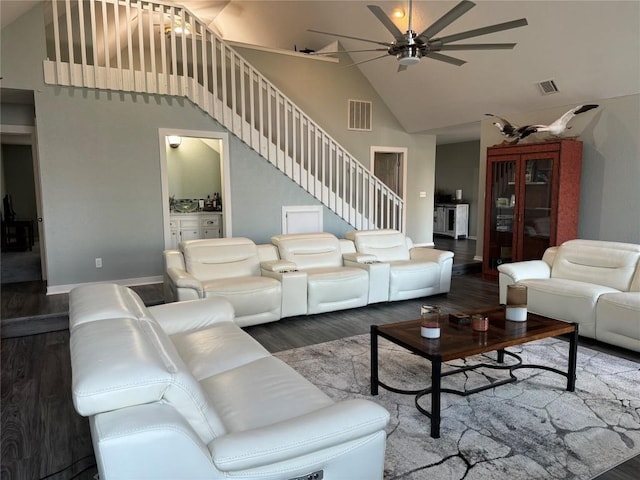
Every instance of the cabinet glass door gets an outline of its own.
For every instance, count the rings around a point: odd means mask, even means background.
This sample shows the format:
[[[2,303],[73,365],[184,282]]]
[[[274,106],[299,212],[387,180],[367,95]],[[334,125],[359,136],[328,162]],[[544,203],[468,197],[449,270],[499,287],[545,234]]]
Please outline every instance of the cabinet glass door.
[[[522,159],[525,169],[523,197],[523,204],[521,208],[523,233],[520,260],[527,260],[540,259],[550,244],[552,223],[552,178],[557,160],[556,154],[551,153],[532,155],[525,155]]]
[[[485,227],[489,229],[489,241],[485,248],[485,255],[488,255],[490,269],[496,269],[499,264],[511,262],[513,257],[516,246],[514,241],[517,228],[516,213],[517,175],[517,158],[512,157],[490,162],[489,167],[491,171],[488,178],[492,179],[492,183],[489,187],[487,206],[490,212],[488,223]]]

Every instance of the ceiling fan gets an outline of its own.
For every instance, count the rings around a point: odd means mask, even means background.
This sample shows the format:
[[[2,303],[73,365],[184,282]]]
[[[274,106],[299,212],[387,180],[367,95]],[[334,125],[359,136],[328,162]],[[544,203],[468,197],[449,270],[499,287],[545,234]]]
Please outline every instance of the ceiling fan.
[[[365,50],[352,50],[339,53],[346,53],[387,51],[382,55],[351,64],[351,66],[360,64],[387,57],[389,55],[396,57],[399,64],[398,71],[406,70],[408,66],[418,63],[424,57],[441,61],[458,66],[464,65],[465,61],[440,53],[444,51],[489,50],[514,49],[516,43],[458,44],[450,44],[457,41],[524,26],[528,24],[525,18],[488,26],[442,37],[436,37],[436,35],[476,5],[472,1],[463,0],[418,35],[412,28],[412,1],[409,0],[408,23],[408,30],[403,34],[390,18],[384,12],[381,7],[374,5],[366,6],[394,37],[394,42],[387,42],[309,29],[312,32],[376,44],[385,47]]]

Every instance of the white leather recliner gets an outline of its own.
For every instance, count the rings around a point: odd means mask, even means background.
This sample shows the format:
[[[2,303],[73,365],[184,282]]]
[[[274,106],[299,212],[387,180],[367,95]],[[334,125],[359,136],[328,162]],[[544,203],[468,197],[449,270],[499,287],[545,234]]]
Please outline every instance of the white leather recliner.
[[[166,301],[181,301],[218,296],[228,299],[234,307],[236,314],[236,321],[241,327],[278,320],[285,316],[306,314],[306,302],[299,298],[301,294],[306,296],[306,274],[294,272],[295,266],[279,260],[274,247],[270,245],[258,246],[251,240],[242,237],[184,241],[180,243],[180,250],[168,250],[164,252],[165,266],[165,291]]]
[[[331,233],[318,232],[320,233],[285,234],[272,237],[272,242],[277,248],[281,259],[295,265],[296,269],[307,274],[307,314],[313,314],[364,306],[368,304],[369,282],[369,277],[366,270],[345,265],[340,241]]]
[[[370,256],[368,262],[373,261],[388,265],[388,286],[387,297],[379,300],[397,301],[450,292],[453,252],[424,247],[415,247],[410,239],[399,231],[388,229],[379,230],[364,230],[347,232],[346,238],[354,242],[356,251],[361,254],[366,254]]]
[[[361,398],[335,402],[292,368],[272,355],[233,321],[233,307],[221,297],[165,304],[147,308],[133,290],[115,284],[96,284],[75,288],[70,295],[70,350],[72,373],[72,395],[75,408],[80,415],[88,417],[99,474],[102,480],[146,480],[204,479],[287,480],[305,478],[382,480],[388,412],[376,403]]]

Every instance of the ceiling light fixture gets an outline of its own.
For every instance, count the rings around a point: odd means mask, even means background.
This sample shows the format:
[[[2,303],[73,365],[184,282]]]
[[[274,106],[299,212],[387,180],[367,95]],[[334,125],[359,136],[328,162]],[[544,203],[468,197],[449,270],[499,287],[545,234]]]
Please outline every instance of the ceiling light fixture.
[[[405,17],[405,13],[403,9],[400,7],[396,7],[392,12],[392,16],[397,19],[401,19]]]
[[[167,136],[167,141],[170,147],[172,148],[176,148],[180,146],[183,139],[179,136],[169,135],[171,136]]]

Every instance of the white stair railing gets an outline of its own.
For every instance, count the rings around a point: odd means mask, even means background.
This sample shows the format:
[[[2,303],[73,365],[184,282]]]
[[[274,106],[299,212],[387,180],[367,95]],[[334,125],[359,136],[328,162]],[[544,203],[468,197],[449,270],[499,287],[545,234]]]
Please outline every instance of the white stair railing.
[[[45,82],[49,84],[186,97],[220,123],[356,229],[381,228],[403,229],[404,204],[400,198],[334,140],[279,90],[187,9],[179,6],[141,0],[52,0],[48,5],[51,23],[47,25],[47,37],[54,40],[47,48],[48,58],[44,62]]]

